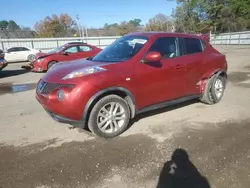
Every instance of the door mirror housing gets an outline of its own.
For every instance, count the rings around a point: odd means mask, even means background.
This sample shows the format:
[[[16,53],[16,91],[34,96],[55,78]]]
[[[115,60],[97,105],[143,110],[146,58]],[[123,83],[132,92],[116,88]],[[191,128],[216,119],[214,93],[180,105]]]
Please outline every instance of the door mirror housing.
[[[148,52],[144,58],[143,61],[143,63],[152,62],[159,62],[161,59],[162,58],[160,53],[155,51],[150,51],[152,52]]]
[[[62,51],[61,54],[64,55],[68,55],[68,52],[64,51]]]

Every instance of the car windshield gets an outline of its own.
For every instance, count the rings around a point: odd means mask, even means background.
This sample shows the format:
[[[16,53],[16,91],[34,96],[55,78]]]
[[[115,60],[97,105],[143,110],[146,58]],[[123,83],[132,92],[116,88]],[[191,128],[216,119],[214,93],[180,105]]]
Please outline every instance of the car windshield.
[[[51,53],[56,53],[64,49],[65,48],[64,44],[63,46],[58,46],[60,47],[55,48],[48,52],[48,53],[53,54]]]
[[[91,59],[92,61],[111,62],[115,62],[124,61],[129,59],[136,55],[145,44],[148,40],[148,38],[144,36],[125,36],[118,39],[111,44],[105,48],[99,53]]]

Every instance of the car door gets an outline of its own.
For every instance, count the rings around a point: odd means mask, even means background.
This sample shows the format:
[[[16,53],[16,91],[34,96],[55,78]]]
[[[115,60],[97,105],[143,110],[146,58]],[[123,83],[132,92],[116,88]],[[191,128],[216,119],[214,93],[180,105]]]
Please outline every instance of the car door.
[[[11,47],[13,48],[9,48],[5,53],[5,60],[8,62],[14,62],[19,61],[19,55],[18,51],[19,53],[19,48],[17,47]]]
[[[186,65],[187,86],[188,90],[188,95],[197,94],[200,92],[200,88],[198,84],[202,76],[202,67],[203,61],[206,61],[204,50],[202,43],[202,42],[199,38],[183,37],[182,39],[185,53]]]
[[[18,61],[26,61],[27,59],[27,57],[30,51],[28,48],[22,47],[17,48],[19,49],[18,54],[17,52],[18,57],[16,57],[20,60]]]
[[[64,54],[61,54],[62,59],[60,60],[63,61],[67,61],[74,60],[79,58],[79,51],[78,46],[71,46],[69,47],[68,47],[63,50]]]
[[[87,45],[81,45],[77,46],[79,47],[79,58],[86,58],[94,56],[93,55],[93,50],[95,50],[91,47]]]
[[[148,51],[156,51],[160,53],[162,57],[161,62],[147,63],[138,63],[137,68],[136,78],[139,84],[138,85],[139,101],[138,99],[139,106],[146,106],[162,102],[167,101],[181,97],[185,95],[187,90],[186,87],[185,66],[185,62],[182,56],[179,46],[179,39],[176,37],[158,37],[154,42]]]

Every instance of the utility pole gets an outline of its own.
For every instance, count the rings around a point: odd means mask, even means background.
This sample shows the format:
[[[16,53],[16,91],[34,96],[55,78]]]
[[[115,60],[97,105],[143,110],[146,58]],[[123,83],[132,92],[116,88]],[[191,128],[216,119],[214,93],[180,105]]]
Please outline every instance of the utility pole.
[[[77,22],[77,26],[80,39],[82,36],[81,27],[79,23],[80,17],[79,19],[79,14],[76,15]]]

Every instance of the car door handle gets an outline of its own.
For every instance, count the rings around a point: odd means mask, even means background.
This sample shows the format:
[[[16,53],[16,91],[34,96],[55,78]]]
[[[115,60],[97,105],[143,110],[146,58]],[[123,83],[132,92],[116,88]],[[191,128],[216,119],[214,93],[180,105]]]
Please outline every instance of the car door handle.
[[[175,66],[175,67],[177,70],[184,69],[185,66],[183,65],[178,64],[178,65]]]

